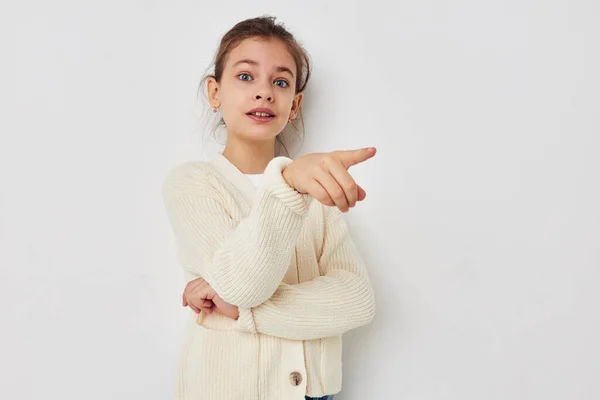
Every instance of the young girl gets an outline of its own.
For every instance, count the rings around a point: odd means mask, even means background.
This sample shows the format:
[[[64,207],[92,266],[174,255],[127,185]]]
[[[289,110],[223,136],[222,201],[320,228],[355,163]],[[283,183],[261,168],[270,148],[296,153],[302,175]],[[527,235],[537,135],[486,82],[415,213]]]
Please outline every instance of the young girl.
[[[241,21],[223,36],[215,59],[214,74],[206,76],[208,98],[214,111],[220,109],[227,132],[226,148],[209,161],[189,161],[176,166],[167,173],[163,186],[163,197],[176,240],[179,260],[185,270],[186,282],[182,304],[192,310],[186,327],[177,374],[176,400],[271,400],[330,399],[342,389],[342,333],[371,322],[374,316],[375,300],[367,271],[349,233],[343,214],[367,195],[347,171],[349,167],[373,157],[375,148],[309,154],[294,160],[276,153],[277,136],[299,113],[310,69],[307,54],[288,31],[270,16]]]

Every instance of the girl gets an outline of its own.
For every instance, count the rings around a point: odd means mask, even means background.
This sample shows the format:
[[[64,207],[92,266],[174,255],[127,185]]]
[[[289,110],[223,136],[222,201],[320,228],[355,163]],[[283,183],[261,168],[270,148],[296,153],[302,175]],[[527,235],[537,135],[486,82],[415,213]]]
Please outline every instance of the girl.
[[[209,161],[188,161],[173,168],[167,174],[162,187],[167,213],[176,238],[178,256],[188,282],[183,293],[182,304],[192,310],[186,327],[177,374],[176,398],[180,400],[269,400],[330,399],[342,389],[342,333],[370,322],[374,318],[375,300],[367,271],[349,233],[343,214],[367,195],[346,170],[351,166],[367,160],[375,154],[375,148],[309,154],[294,160],[277,153],[276,140],[287,124],[298,116],[310,70],[307,54],[288,31],[273,18],[265,16],[241,21],[223,36],[215,59],[214,74],[205,77],[208,99],[215,112],[220,109],[227,132],[226,148]]]

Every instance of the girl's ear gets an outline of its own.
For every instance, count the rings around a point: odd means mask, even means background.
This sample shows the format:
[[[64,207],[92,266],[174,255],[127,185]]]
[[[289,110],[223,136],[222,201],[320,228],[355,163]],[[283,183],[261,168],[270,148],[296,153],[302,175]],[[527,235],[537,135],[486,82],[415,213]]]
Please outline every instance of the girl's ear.
[[[296,114],[297,115],[301,105],[303,98],[303,94],[304,93],[300,92],[296,94],[292,104],[291,115],[290,119],[292,120],[296,118]]]
[[[208,97],[211,107],[216,108],[220,107],[219,93],[220,87],[219,83],[216,81],[214,77],[210,77],[207,81],[207,93]]]

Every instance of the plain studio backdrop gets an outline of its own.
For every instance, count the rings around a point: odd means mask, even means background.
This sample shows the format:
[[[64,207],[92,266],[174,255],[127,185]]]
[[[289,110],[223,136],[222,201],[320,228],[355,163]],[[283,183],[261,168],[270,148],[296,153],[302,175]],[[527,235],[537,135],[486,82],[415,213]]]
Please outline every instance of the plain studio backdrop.
[[[379,306],[373,323],[344,334],[343,390],[335,399],[477,400],[600,399],[600,291],[600,121],[600,52],[599,3],[591,1],[422,1],[418,2],[146,1],[114,1],[3,2],[0,13],[2,54],[0,141],[0,298],[2,321],[0,348],[0,399],[166,400],[172,397],[174,373],[187,309],[180,304],[185,282],[159,189],[167,169],[187,160],[209,158],[223,147],[198,126],[202,103],[195,92],[222,35],[238,21],[268,13],[283,21],[312,55],[314,74],[305,93],[306,138],[298,156],[311,152],[377,146],[376,157],[349,170],[368,196],[345,216],[371,275]]]

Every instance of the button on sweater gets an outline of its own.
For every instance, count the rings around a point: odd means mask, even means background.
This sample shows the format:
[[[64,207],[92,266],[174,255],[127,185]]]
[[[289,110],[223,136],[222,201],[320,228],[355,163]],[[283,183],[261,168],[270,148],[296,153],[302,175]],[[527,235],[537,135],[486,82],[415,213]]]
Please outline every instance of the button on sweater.
[[[282,175],[282,170],[294,160],[286,157],[274,157],[256,184],[219,152],[210,161],[189,161],[173,167],[166,175],[162,188],[165,207],[174,235],[178,259],[187,282],[202,276],[224,301],[239,307],[239,318],[234,320],[216,312],[208,314],[189,311],[176,372],[175,398],[179,400],[303,400],[305,395],[315,397],[339,393],[342,383],[342,334],[372,321],[375,311],[375,297],[365,265],[350,235],[343,213],[336,207],[325,206],[308,194],[302,194],[287,184]]]

